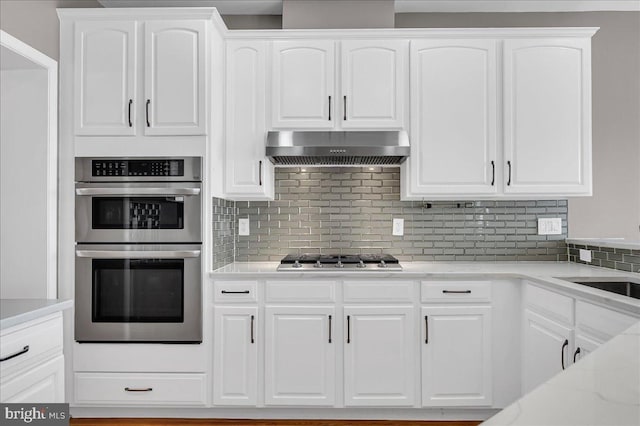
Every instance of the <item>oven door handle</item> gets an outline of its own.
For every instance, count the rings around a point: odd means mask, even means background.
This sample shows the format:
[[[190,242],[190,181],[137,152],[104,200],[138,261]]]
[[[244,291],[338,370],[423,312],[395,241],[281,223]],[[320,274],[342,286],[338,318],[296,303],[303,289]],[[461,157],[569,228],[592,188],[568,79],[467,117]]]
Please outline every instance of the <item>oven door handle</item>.
[[[178,188],[156,187],[134,188],[130,187],[124,188],[102,187],[93,187],[91,188],[76,188],[76,194],[80,196],[103,195],[138,195],[136,196],[147,195],[174,196],[181,196],[198,195],[202,192],[200,188]]]
[[[76,250],[76,256],[83,258],[106,259],[172,259],[195,258],[200,257],[201,251],[199,250],[184,250],[168,251],[122,250]]]

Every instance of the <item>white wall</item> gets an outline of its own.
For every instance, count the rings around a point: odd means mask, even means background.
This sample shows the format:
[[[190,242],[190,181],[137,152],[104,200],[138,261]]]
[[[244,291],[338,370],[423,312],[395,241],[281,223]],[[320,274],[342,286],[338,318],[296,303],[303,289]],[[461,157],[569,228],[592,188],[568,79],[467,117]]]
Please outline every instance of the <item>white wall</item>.
[[[56,8],[61,7],[67,8],[72,7],[76,8],[101,7],[97,0],[0,0],[0,29],[1,29],[57,61],[59,57],[59,23],[56,12]]]

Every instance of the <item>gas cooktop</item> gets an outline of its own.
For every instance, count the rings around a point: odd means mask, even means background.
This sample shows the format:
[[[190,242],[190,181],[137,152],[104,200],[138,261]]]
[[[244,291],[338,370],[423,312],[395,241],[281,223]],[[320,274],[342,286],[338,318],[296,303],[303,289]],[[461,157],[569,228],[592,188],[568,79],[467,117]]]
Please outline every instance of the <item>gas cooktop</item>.
[[[398,271],[402,269],[397,258],[387,254],[371,254],[349,255],[329,254],[331,255],[317,254],[304,254],[300,255],[288,255],[282,259],[277,271],[299,271],[303,270],[324,271],[334,271],[344,269],[359,271]]]

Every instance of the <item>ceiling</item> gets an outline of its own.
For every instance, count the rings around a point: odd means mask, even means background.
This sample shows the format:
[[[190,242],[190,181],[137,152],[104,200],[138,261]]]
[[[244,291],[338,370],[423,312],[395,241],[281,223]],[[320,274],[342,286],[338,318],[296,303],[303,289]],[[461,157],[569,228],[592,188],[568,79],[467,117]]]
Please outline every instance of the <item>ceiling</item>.
[[[492,0],[395,0],[395,13],[424,12],[552,12],[575,11],[640,11],[640,0]],[[221,14],[236,15],[278,15],[282,14],[282,0],[98,0],[104,7],[216,7]]]

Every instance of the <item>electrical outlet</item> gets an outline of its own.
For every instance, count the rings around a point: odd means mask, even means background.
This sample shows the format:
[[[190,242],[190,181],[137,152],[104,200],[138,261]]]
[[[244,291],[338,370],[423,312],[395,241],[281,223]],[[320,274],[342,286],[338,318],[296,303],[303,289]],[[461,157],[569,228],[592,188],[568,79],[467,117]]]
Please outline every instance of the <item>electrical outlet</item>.
[[[580,249],[579,254],[580,261],[581,260],[585,262],[591,262],[592,260],[592,254],[591,250]]]
[[[562,218],[538,218],[538,235],[558,235],[562,234]]]
[[[238,235],[241,236],[249,236],[250,234],[250,225],[249,218],[239,218],[238,221]]]
[[[392,233],[392,235],[397,236],[403,236],[404,234],[404,219],[400,218],[393,218]]]

